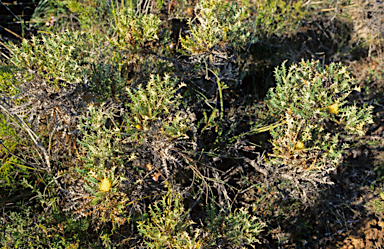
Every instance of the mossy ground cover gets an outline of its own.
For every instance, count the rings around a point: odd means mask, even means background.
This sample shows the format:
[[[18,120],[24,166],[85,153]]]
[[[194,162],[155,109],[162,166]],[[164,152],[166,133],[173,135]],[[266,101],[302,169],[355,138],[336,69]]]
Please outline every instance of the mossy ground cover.
[[[384,203],[382,133],[384,61],[383,56],[383,3],[363,1],[343,2],[229,1],[82,1],[70,0],[57,3],[47,0],[39,3],[27,30],[36,30],[35,35],[16,44],[2,42],[0,118],[0,205],[2,212],[0,239],[2,248],[333,248],[379,248],[383,246],[383,207]]]

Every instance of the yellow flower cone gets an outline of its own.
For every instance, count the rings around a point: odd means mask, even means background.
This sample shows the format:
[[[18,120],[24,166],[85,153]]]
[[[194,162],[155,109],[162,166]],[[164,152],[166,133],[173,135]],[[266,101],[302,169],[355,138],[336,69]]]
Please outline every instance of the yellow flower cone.
[[[339,108],[338,103],[335,103],[327,107],[329,112],[333,114],[338,114],[338,110]]]
[[[111,183],[109,179],[105,178],[99,183],[99,186],[100,190],[104,192],[108,192],[109,191],[111,187]]]
[[[296,143],[296,149],[299,150],[305,149],[305,146],[303,142],[299,141]]]

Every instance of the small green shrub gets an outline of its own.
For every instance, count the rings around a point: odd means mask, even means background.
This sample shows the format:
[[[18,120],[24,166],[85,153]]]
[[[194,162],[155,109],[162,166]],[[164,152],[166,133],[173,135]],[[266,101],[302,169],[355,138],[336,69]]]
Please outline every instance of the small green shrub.
[[[364,126],[373,122],[371,113],[373,107],[364,105],[360,107],[348,104],[348,96],[354,91],[360,91],[355,82],[350,76],[347,68],[339,64],[332,63],[324,68],[319,62],[313,61],[302,62],[298,65],[294,64],[287,70],[284,64],[275,70],[275,77],[278,85],[269,91],[267,98],[267,103],[270,113],[275,119],[284,123],[272,130],[273,145],[277,163],[292,164],[310,170],[326,169],[328,165],[337,166],[340,161],[342,149],[347,146],[338,143],[340,134],[348,134],[365,135]]]
[[[152,161],[154,156],[162,159],[158,162],[164,167],[165,175],[169,175],[166,161],[179,162],[171,153],[179,141],[189,137],[185,134],[189,129],[187,121],[183,116],[177,105],[181,97],[177,92],[182,85],[176,87],[176,81],[167,76],[162,79],[158,76],[152,76],[145,89],[140,86],[137,90],[126,89],[130,102],[126,104],[128,109],[121,115],[123,120],[117,121],[118,106],[108,106],[103,103],[98,107],[94,105],[89,105],[88,111],[79,122],[78,128],[83,136],[78,140],[81,154],[78,158],[82,161],[75,170],[69,169],[69,174],[78,178],[83,184],[83,188],[77,189],[76,193],[82,196],[81,201],[72,202],[68,203],[67,209],[75,209],[75,213],[84,216],[93,215],[99,227],[102,222],[112,221],[114,225],[120,225],[127,221],[124,215],[126,203],[133,203],[135,198],[141,198],[140,196],[128,197],[126,193],[133,190],[142,179],[135,177],[126,178],[127,174],[125,170],[134,170],[133,161],[137,158],[147,158]],[[153,152],[142,149],[152,143]]]
[[[234,211],[235,212],[230,212],[230,209],[221,209],[220,211],[213,205],[207,207],[207,214],[205,231],[207,232],[209,239],[208,245],[212,246],[216,245],[218,238],[222,239],[232,246],[240,246],[249,245],[254,248],[253,243],[261,243],[257,238],[262,230],[266,225],[265,223],[259,221],[258,218],[249,214],[247,209],[243,207]]]
[[[197,55],[207,54],[218,55],[220,52],[220,47],[230,47],[233,49],[237,50],[249,43],[255,42],[257,39],[252,32],[254,31],[253,21],[249,16],[250,14],[245,7],[237,8],[236,4],[225,3],[224,1],[203,0],[195,6],[195,12],[199,14],[193,19],[189,20],[189,34],[184,38],[180,36],[180,43],[186,54]]]
[[[190,232],[190,227],[195,223],[187,218],[187,213],[184,209],[181,197],[177,194],[173,195],[171,191],[166,194],[160,202],[160,206],[157,202],[149,207],[150,220],[138,221],[138,228],[140,235],[144,237],[146,245],[150,248],[179,248],[177,249],[186,248],[190,249],[197,248],[203,248],[202,242],[200,237],[200,229],[195,229]]]
[[[0,245],[4,248],[67,248],[79,248],[80,236],[79,232],[84,232],[87,228],[87,224],[82,221],[75,222],[72,218],[61,219],[60,224],[54,219],[60,217],[57,215],[52,215],[45,213],[39,213],[29,207],[23,209],[19,212],[8,212],[7,215],[2,217],[2,221],[0,224]]]
[[[67,206],[66,210],[75,209],[75,214],[82,216],[87,216],[92,215],[98,228],[102,223],[112,221],[113,226],[124,224],[127,220],[124,215],[124,204],[129,200],[127,196],[121,189],[121,183],[125,177],[118,172],[117,168],[123,166],[125,157],[122,154],[121,136],[119,126],[113,122],[113,114],[103,109],[104,104],[99,108],[90,105],[88,115],[83,117],[78,126],[79,129],[82,133],[82,139],[77,142],[80,144],[83,156],[78,155],[82,163],[77,168],[68,170],[69,176],[78,178],[83,184],[82,189],[77,189],[76,194],[82,196],[78,201],[74,202],[70,201]],[[70,198],[75,196],[67,196]]]
[[[13,177],[17,172],[23,175],[27,173],[27,169],[21,166],[19,160],[12,154],[15,153],[16,155],[17,144],[23,144],[23,140],[21,138],[18,134],[18,130],[14,127],[5,114],[0,109],[0,154],[2,157],[0,160],[0,186],[5,187],[15,187],[14,183],[15,179]],[[10,66],[0,66],[0,87],[3,99],[6,103],[20,92],[18,88],[19,84],[16,80],[12,73]],[[22,100],[16,100],[15,103],[22,103]],[[5,104],[2,100],[0,104]]]
[[[258,38],[255,35],[255,28],[254,21],[248,9],[244,7],[239,7],[237,3],[221,1],[203,0],[195,6],[196,18],[188,20],[189,29],[179,36],[181,48],[178,51],[187,56],[182,62],[185,71],[190,71],[194,74],[184,75],[188,83],[192,82],[200,92],[210,98],[215,94],[218,89],[217,81],[222,81],[230,87],[236,87],[242,76],[239,69],[239,52],[246,49],[246,45],[256,42]]]
[[[101,102],[112,99],[118,99],[124,92],[124,88],[128,82],[121,76],[121,71],[115,66],[110,63],[106,62],[100,62],[96,63],[92,63],[90,73],[90,87],[89,91],[97,95],[97,100]]]
[[[138,166],[144,167],[143,162],[151,162],[157,172],[153,175],[153,179],[157,180],[160,175],[170,181],[181,170],[187,166],[182,161],[189,160],[184,157],[191,145],[187,132],[193,128],[193,125],[188,114],[188,110],[184,110],[182,106],[181,95],[177,92],[185,85],[182,83],[178,84],[177,79],[171,77],[166,74],[162,80],[159,76],[152,76],[144,89],[140,84],[137,90],[133,90],[127,89],[127,93],[131,102],[127,104],[128,111],[124,114],[125,128],[125,132],[130,135],[125,141],[129,149],[126,153],[133,156],[138,159],[133,163]]]
[[[305,202],[311,197],[305,193],[312,193],[319,183],[333,184],[328,177],[330,172],[333,172],[341,161],[343,150],[349,146],[340,142],[340,135],[347,134],[363,135],[365,126],[374,122],[371,115],[373,107],[365,105],[357,106],[356,103],[350,104],[348,98],[353,90],[360,91],[355,82],[345,67],[340,64],[332,63],[328,66],[323,67],[319,61],[302,61],[301,63],[291,65],[287,71],[285,64],[275,69],[276,87],[269,90],[266,101],[270,115],[279,123],[271,128],[273,151],[268,162],[274,166],[273,174],[281,180],[289,182],[294,189],[290,189],[294,195],[302,197]]]
[[[177,93],[185,84],[181,83],[177,85],[177,79],[172,79],[169,75],[165,75],[163,79],[158,76],[152,75],[144,90],[141,84],[136,91],[127,88],[127,93],[131,101],[127,106],[129,108],[130,112],[125,115],[127,126],[132,134],[143,134],[139,137],[146,134],[141,132],[140,130],[147,131],[151,128],[158,127],[161,133],[174,139],[187,137],[186,133],[189,129],[188,120],[183,117],[180,109],[181,99],[181,95]]]
[[[110,40],[110,43],[120,50],[131,51],[129,52],[135,53],[142,50],[146,43],[149,42],[154,41],[159,39],[158,34],[160,27],[162,23],[159,17],[155,15],[151,14],[140,14],[135,12],[132,8],[125,6],[124,1],[119,5],[117,1],[115,7],[112,0],[113,28],[115,33]]]
[[[0,86],[2,93],[7,95],[6,97],[14,96],[21,92],[19,88],[18,88],[20,84],[15,78],[12,72],[13,67],[9,65],[3,65],[1,66],[0,67]]]
[[[255,4],[249,6],[255,8],[256,14],[256,21],[255,32],[259,38],[271,38],[272,35],[283,36],[294,33],[300,23],[304,18],[308,16],[309,12],[303,8],[303,1],[300,0],[296,1],[288,1],[290,2],[279,0],[257,0]]]
[[[232,247],[250,245],[253,247],[253,243],[260,243],[257,237],[262,230],[265,224],[259,221],[255,216],[251,216],[245,208],[238,209],[233,212],[221,210],[219,211],[213,205],[207,208],[207,216],[206,221],[207,225],[200,228],[194,228],[191,232],[191,229],[195,223],[187,218],[188,212],[186,212],[182,203],[182,198],[178,195],[173,195],[169,189],[167,195],[160,202],[160,206],[156,203],[149,208],[150,219],[142,221],[138,221],[138,228],[140,233],[145,239],[146,244],[151,248],[209,248],[218,246],[218,242],[221,238],[223,243]]]
[[[379,190],[379,192],[380,198],[374,200],[368,203],[367,205],[373,208],[376,214],[382,217],[384,217],[384,193]]]
[[[135,87],[140,84],[143,84],[150,79],[150,74],[162,74],[174,71],[174,65],[167,60],[159,59],[158,55],[167,59],[170,55],[170,50],[167,45],[170,41],[170,32],[169,28],[164,28],[164,24],[158,15],[150,14],[145,11],[141,12],[139,9],[135,10],[124,1],[120,3],[111,1],[111,10],[112,12],[110,22],[113,32],[107,38],[110,45],[114,47],[115,51],[114,60],[121,71],[122,75]],[[149,0],[146,4],[151,4]]]
[[[34,36],[30,41],[23,39],[21,46],[16,46],[14,44],[11,48],[12,55],[10,62],[19,69],[24,69],[27,76],[23,77],[30,80],[34,77],[30,70],[35,71],[42,79],[46,80],[49,86],[55,89],[66,86],[68,84],[80,83],[83,79],[83,70],[82,63],[87,56],[84,52],[86,43],[82,36],[82,34],[78,32],[71,32],[67,31],[59,35],[53,35],[43,36],[40,38]]]
[[[65,2],[66,6],[70,11],[76,15],[81,31],[86,31],[87,37],[93,37],[104,33],[108,33],[110,28],[108,24],[108,20],[111,16],[110,6],[107,1],[101,0],[89,0],[85,1],[71,0],[66,0]]]

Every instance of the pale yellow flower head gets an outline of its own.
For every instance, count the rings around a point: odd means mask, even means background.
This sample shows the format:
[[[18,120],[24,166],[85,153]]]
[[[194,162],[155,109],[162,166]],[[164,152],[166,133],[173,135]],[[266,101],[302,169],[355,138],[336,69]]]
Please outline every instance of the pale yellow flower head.
[[[296,143],[296,148],[297,150],[301,150],[305,149],[305,146],[303,142],[299,141]]]
[[[339,107],[338,103],[335,103],[329,106],[328,107],[328,111],[333,114],[338,114],[339,108]]]
[[[100,190],[104,192],[108,192],[109,191],[111,187],[111,183],[109,179],[105,178],[99,183],[99,186]]]

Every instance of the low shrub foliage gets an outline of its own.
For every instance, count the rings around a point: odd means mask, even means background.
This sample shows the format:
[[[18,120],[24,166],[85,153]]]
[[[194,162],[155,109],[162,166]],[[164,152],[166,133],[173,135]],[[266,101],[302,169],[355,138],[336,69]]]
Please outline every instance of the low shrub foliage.
[[[319,61],[302,61],[298,64],[293,64],[287,69],[284,62],[281,67],[275,68],[276,87],[269,90],[266,101],[270,115],[280,124],[271,129],[273,152],[269,161],[276,169],[273,174],[286,174],[286,180],[291,181],[295,188],[301,189],[297,194],[303,199],[307,199],[308,193],[319,184],[333,184],[325,176],[334,171],[341,161],[343,150],[348,149],[348,144],[341,142],[339,136],[346,134],[365,135],[364,127],[373,122],[371,114],[373,107],[365,105],[359,107],[355,104],[350,104],[348,98],[353,91],[360,92],[360,89],[345,67],[340,64],[332,63],[323,67]],[[282,169],[278,166],[283,164],[288,168]],[[315,186],[309,187],[308,183]]]
[[[333,184],[331,176],[343,161],[343,154],[349,145],[344,137],[364,135],[369,125],[373,123],[372,106],[356,101],[353,96],[362,90],[345,66],[340,63],[325,63],[317,60],[285,61],[274,69],[274,83],[263,101],[249,101],[242,84],[249,62],[259,60],[250,54],[250,47],[268,42],[278,37],[293,37],[296,28],[310,14],[301,1],[248,1],[200,0],[192,9],[193,18],[179,17],[188,21],[178,31],[164,15],[174,18],[172,1],[168,5],[163,1],[79,1],[69,0],[59,5],[61,14],[76,17],[76,22],[61,20],[28,40],[24,39],[19,45],[7,44],[10,53],[9,60],[0,67],[0,153],[0,183],[11,195],[20,196],[13,184],[32,191],[34,197],[19,207],[19,212],[8,210],[1,226],[2,247],[78,248],[85,243],[112,248],[140,243],[150,248],[215,248],[222,247],[241,248],[262,243],[261,233],[267,232],[268,220],[263,220],[251,205],[242,205],[236,198],[248,190],[274,188],[274,195],[285,200],[293,200],[303,206],[313,205],[322,186]],[[260,154],[252,139],[267,132],[271,141],[260,141],[264,153]],[[96,235],[82,242],[79,234],[87,234],[92,230]],[[38,14],[37,27],[47,16]],[[44,8],[56,8],[53,3],[47,2]],[[249,185],[247,178],[250,173],[255,177]],[[280,60],[285,56],[275,55]]]

